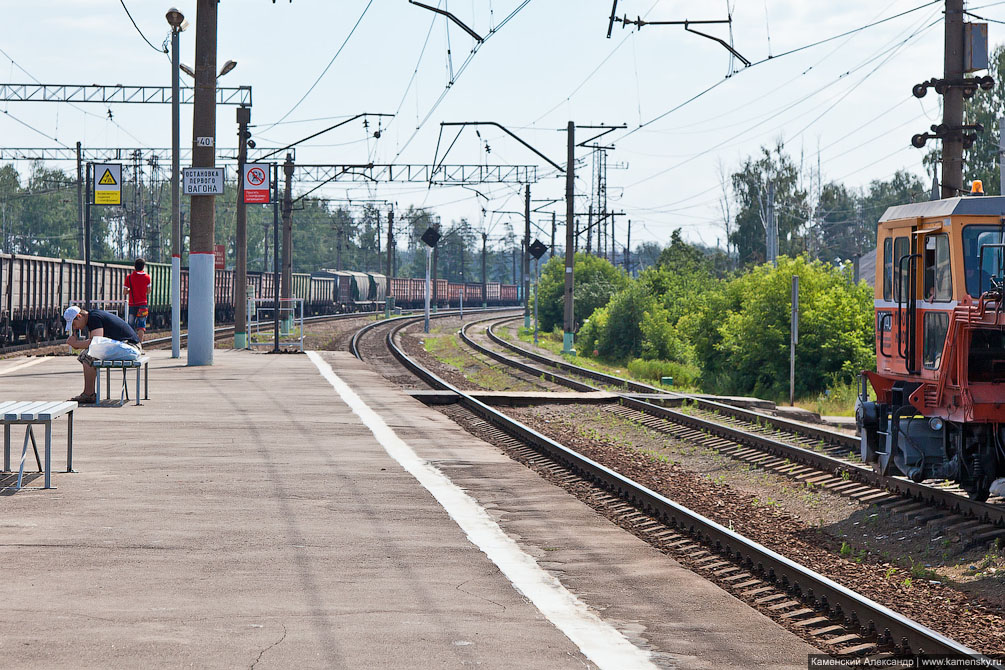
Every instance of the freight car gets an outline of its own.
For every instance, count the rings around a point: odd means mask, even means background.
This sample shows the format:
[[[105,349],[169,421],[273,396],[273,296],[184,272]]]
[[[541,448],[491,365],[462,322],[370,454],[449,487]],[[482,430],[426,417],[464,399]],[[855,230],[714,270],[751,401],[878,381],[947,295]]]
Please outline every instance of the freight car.
[[[0,254],[0,346],[22,341],[36,342],[59,338],[63,334],[62,313],[67,305],[85,303],[85,264],[79,260]],[[406,309],[422,309],[425,299],[425,279],[389,278],[380,273],[322,270],[311,274],[293,273],[292,295],[305,301],[305,314],[316,315],[383,310],[387,297],[393,298],[396,305]],[[131,263],[113,262],[92,262],[92,303],[98,306],[122,310],[125,304],[124,279],[132,269]],[[147,262],[147,270],[151,276],[151,286],[148,294],[151,329],[162,329],[171,323],[170,264]],[[235,272],[218,268],[215,275],[216,321],[223,323],[234,319]],[[451,290],[459,296],[460,291],[476,287],[477,300],[465,295],[465,302],[480,306],[481,284],[450,284],[446,279],[437,279],[433,284],[435,299],[432,304],[446,307]],[[269,301],[274,296],[275,274],[249,271],[247,277],[249,292],[242,294]],[[182,268],[180,288],[181,323],[187,323],[188,293],[188,270]],[[516,286],[489,284],[489,295],[498,287],[500,298],[496,304],[515,304]],[[508,295],[515,296],[507,303]]]
[[[855,412],[861,436],[861,457],[882,474],[902,474],[916,481],[939,479],[955,481],[975,500],[986,500],[991,492],[1005,494],[1005,293],[1005,197],[958,197],[888,208],[879,223],[875,283],[876,371],[863,372],[877,398],[870,401],[864,384]]]

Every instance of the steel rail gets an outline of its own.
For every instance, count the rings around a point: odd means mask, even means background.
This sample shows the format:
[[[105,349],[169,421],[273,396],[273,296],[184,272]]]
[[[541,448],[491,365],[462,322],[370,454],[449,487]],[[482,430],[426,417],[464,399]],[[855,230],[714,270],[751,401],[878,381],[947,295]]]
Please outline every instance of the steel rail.
[[[973,500],[961,494],[910,480],[905,477],[892,477],[881,475],[868,467],[832,456],[688,414],[626,394],[619,394],[621,405],[697,430],[705,431],[735,442],[838,476],[847,476],[854,481],[1000,527],[1005,527],[1005,507]],[[707,400],[694,398],[699,407],[756,423],[766,423],[777,429],[789,431],[827,441],[820,435],[837,436],[851,441],[840,446],[858,450],[858,440],[841,434]],[[546,364],[616,385],[646,388],[653,392],[666,393],[660,389],[551,359],[508,342],[494,333],[490,326],[485,332],[493,341],[521,355]],[[483,319],[465,325],[461,332],[462,340],[477,350],[499,361],[535,375],[550,375],[554,382],[582,391],[602,390],[569,378],[556,375],[504,356],[475,342],[465,332],[470,326],[492,320]],[[685,400],[693,397],[683,394],[674,394]]]
[[[488,422],[540,450],[586,479],[616,493],[646,513],[688,533],[742,563],[750,570],[802,597],[877,635],[880,639],[916,654],[948,654],[978,657],[977,652],[820,574],[689,509],[572,450],[481,402],[429,371],[405,353],[395,342],[395,335],[408,324],[402,323],[388,330],[386,341],[389,350],[407,369],[434,388],[450,391],[458,396],[460,404]]]
[[[381,325],[394,321],[399,321],[406,318],[415,318],[402,315],[368,324],[354,333],[350,341],[350,353],[358,359],[364,360],[358,347],[362,336],[371,330]],[[484,313],[491,312],[512,311],[516,309],[523,309],[517,306],[509,306],[507,307],[479,308],[473,308],[468,311],[473,312]],[[445,310],[429,315],[431,319],[458,315],[460,310]]]

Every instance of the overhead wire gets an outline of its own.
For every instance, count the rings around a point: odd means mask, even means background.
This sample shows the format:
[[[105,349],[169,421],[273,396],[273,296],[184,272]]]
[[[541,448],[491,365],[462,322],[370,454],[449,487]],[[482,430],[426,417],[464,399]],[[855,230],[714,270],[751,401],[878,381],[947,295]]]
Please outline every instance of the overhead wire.
[[[730,137],[687,158],[657,172],[629,184],[624,188],[629,188],[648,181],[680,167],[704,155],[711,149],[721,148],[730,142],[748,135],[750,131],[774,117],[768,117]],[[879,64],[884,64],[889,61],[890,55],[894,54],[911,40],[916,38],[936,24],[931,23],[914,31],[906,38],[890,47],[886,48],[839,76],[839,80],[873,62],[883,56],[889,56]],[[788,105],[789,108],[804,102],[831,85],[830,83],[804,96],[795,103]],[[822,114],[792,137],[797,137],[823,116]],[[876,72],[879,66],[866,75],[866,79]],[[623,139],[632,133],[628,133],[617,140]],[[725,82],[727,80],[720,80],[717,85]],[[856,88],[865,78],[855,85]],[[834,107],[827,106],[828,111]],[[848,92],[840,100],[847,96]]]
[[[283,121],[294,111],[299,107],[315,88],[329,70],[343,50],[357,29],[373,3],[373,0],[368,0],[367,4],[346,37],[341,44],[336,52],[320,74],[300,99],[276,122],[265,127],[262,131],[266,131]]]
[[[120,3],[130,21],[140,36],[151,48],[159,53],[168,53],[167,48],[159,48],[152,44],[147,38],[137,24],[126,5],[124,0],[120,0]]]

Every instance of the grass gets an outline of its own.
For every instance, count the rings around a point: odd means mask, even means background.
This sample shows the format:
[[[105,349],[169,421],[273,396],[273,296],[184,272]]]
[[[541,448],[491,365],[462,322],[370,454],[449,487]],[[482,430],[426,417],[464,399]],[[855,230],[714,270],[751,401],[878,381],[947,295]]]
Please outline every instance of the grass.
[[[423,345],[426,351],[440,362],[459,371],[471,382],[484,389],[498,391],[511,390],[513,386],[513,378],[501,371],[482,363],[473,357],[462,347],[453,333],[445,334],[434,329],[424,340]]]
[[[569,363],[599,372],[659,387],[653,380],[636,376],[628,368],[627,363],[610,363],[586,356],[564,354],[562,350],[564,345],[562,332],[539,332],[539,339],[537,347],[560,357]],[[517,333],[517,337],[524,343],[533,346],[533,331],[521,327]],[[512,340],[510,328],[503,328],[496,331],[503,339]],[[672,390],[679,392],[698,392],[698,389],[691,387],[683,387],[675,385]]]

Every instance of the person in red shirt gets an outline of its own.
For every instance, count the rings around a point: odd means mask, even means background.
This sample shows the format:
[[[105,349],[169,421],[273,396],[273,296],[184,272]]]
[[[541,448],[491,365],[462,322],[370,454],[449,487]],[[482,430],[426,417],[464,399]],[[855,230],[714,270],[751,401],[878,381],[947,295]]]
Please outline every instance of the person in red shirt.
[[[151,282],[151,276],[144,271],[146,261],[142,258],[138,258],[134,263],[134,271],[126,276],[124,284],[126,293],[128,297],[128,323],[136,332],[141,344],[144,338],[148,313],[148,292]]]

